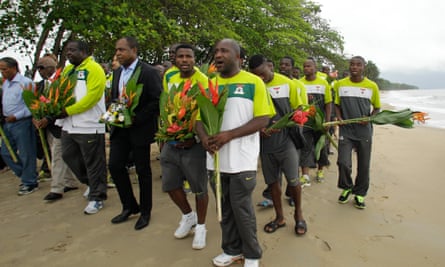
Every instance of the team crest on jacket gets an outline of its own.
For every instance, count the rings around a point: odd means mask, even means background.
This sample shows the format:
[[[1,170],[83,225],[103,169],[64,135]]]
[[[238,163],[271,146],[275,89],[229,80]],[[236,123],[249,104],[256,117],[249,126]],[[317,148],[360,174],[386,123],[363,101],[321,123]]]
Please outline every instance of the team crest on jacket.
[[[236,88],[234,92],[234,94],[244,95],[243,85],[242,84],[238,84],[236,87]]]
[[[82,70],[78,71],[77,79],[78,78],[80,80],[85,80],[85,71],[83,70]]]

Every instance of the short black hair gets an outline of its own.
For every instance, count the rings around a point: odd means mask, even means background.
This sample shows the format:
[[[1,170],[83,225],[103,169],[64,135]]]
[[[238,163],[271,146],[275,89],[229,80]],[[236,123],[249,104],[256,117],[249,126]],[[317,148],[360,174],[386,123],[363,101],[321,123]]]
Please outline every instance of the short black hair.
[[[313,58],[315,57],[307,57],[307,61],[308,60],[313,62],[316,67],[317,65],[317,63],[315,59]]]
[[[351,60],[356,59],[362,61],[363,64],[366,65],[366,60],[361,56],[353,56],[351,59]]]
[[[248,65],[249,69],[254,69],[258,67],[266,62],[267,62],[267,60],[263,55],[259,54],[258,54],[250,57]]]
[[[186,43],[181,43],[177,45],[175,49],[175,53],[179,50],[177,49],[182,49],[180,48],[187,49],[191,49],[194,53],[195,51],[195,47],[193,45]]]
[[[91,55],[91,52],[88,45],[85,41],[77,40],[72,40],[68,42],[70,43],[74,43],[76,44],[78,49],[80,49],[78,50],[84,52],[88,55]]]
[[[291,65],[294,66],[295,66],[295,61],[293,57],[289,56],[285,56],[281,59],[289,59],[291,61]]]
[[[1,58],[0,61],[4,61],[9,68],[13,67],[11,68],[16,68],[16,69],[19,73],[18,61],[11,57],[3,57],[5,58]]]
[[[139,44],[136,38],[132,36],[127,36],[123,37],[127,42],[130,48],[136,48],[138,52],[139,50]]]

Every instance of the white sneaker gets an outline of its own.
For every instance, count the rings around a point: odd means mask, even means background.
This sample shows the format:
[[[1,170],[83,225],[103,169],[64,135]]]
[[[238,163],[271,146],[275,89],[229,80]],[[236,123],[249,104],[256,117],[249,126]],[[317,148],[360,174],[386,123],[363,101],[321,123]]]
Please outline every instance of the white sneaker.
[[[259,260],[257,259],[248,259],[246,258],[244,263],[244,267],[259,267]]]
[[[182,215],[182,219],[181,219],[179,227],[176,230],[174,234],[175,237],[179,239],[181,239],[187,236],[191,230],[193,226],[197,224],[197,217],[196,213],[192,211],[188,214],[184,215]]]
[[[229,255],[225,253],[223,253],[213,258],[213,264],[216,266],[221,267],[228,266],[235,262],[235,261],[239,260],[243,258],[242,254],[236,255]]]
[[[87,199],[88,199],[90,191],[90,188],[89,185],[83,194],[83,197]]]
[[[103,201],[89,201],[89,202],[85,209],[84,208],[84,213],[87,214],[94,214],[98,212],[99,212],[99,210],[103,208]]]
[[[205,248],[206,244],[206,234],[207,230],[206,229],[205,224],[197,224],[195,228],[194,235],[193,243],[192,244],[192,248],[197,250]]]

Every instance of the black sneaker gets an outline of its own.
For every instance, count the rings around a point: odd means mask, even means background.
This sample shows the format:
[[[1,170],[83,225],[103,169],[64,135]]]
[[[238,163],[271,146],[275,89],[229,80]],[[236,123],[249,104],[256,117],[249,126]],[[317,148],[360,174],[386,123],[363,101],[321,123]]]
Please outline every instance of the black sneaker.
[[[354,198],[355,202],[354,206],[359,209],[365,209],[366,207],[364,200],[364,197],[362,196],[356,195]]]
[[[344,189],[341,194],[338,200],[339,203],[344,204],[348,202],[349,201],[349,197],[352,191],[351,189]]]
[[[32,193],[37,190],[38,190],[38,185],[30,186],[26,185],[22,185],[19,190],[18,193],[18,195],[26,195]]]

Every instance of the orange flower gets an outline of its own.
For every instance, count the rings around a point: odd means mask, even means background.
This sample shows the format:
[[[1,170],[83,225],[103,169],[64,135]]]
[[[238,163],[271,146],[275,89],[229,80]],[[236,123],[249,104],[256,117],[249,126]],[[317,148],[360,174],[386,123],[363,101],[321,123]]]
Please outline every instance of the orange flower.
[[[38,110],[40,106],[40,102],[37,100],[33,100],[32,103],[29,108],[33,111],[34,111]]]
[[[420,123],[425,123],[426,120],[431,119],[425,116],[428,116],[428,113],[422,112],[413,112],[412,115],[412,117],[414,121],[418,121]]]
[[[316,107],[313,105],[312,104],[309,108],[308,112],[308,116],[310,117],[314,117],[316,114]]]
[[[198,81],[198,86],[200,90],[202,95],[205,96],[207,96],[206,90],[205,89],[201,83],[199,82]]]
[[[192,86],[192,82],[189,78],[189,80],[186,80],[183,86],[183,89],[180,96],[182,97],[180,98],[184,97],[191,88]]]
[[[207,74],[211,74],[216,72],[217,71],[216,67],[213,63],[209,65],[208,69]]]
[[[208,85],[211,97],[212,104],[216,106],[217,105],[219,100],[218,85],[217,81],[216,81],[214,86],[210,79]]]
[[[181,120],[185,115],[187,110],[186,110],[185,106],[182,106],[179,111],[177,116],[178,120]]]
[[[52,82],[53,82],[58,79],[61,73],[62,69],[63,68],[58,68],[53,78],[49,78],[48,80]]]

